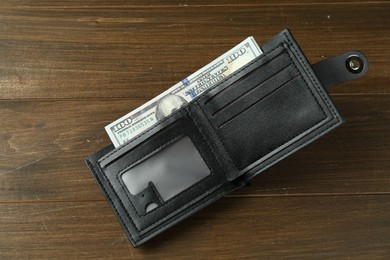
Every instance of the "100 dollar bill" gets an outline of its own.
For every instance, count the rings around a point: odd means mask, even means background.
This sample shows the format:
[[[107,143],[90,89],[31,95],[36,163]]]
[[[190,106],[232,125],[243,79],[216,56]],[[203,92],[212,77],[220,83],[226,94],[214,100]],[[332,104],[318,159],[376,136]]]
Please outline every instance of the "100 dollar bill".
[[[263,53],[255,41],[253,37],[249,37],[242,42],[210,63],[176,84],[167,90],[138,108],[123,116],[105,127],[105,129],[115,147],[117,147],[131,140],[140,134],[152,127],[164,118],[182,106],[192,101],[208,89],[212,87],[225,78]]]

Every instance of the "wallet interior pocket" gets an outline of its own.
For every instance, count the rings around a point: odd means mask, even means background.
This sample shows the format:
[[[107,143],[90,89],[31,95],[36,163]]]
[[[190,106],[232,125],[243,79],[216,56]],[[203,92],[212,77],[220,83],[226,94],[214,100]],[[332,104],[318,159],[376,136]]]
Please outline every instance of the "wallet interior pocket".
[[[139,233],[142,234],[160,223],[168,216],[184,210],[226,182],[226,178],[223,167],[215,155],[207,139],[195,124],[192,114],[185,108],[174,114],[168,123],[159,125],[159,130],[145,134],[142,140],[135,140],[115,150],[99,160],[101,170],[112,186],[117,198],[120,198],[120,202]]]
[[[332,104],[327,104],[316,88],[314,82],[306,76],[308,72],[304,70],[288,42],[282,41],[270,50],[266,50],[264,54],[246,68],[242,75],[238,74],[205,95],[199,103],[238,169],[243,172],[247,171],[283,150],[286,155],[287,148],[309,133],[322,127],[328,122],[334,120],[335,123],[341,123],[340,117],[331,110]],[[324,127],[323,132],[328,128]],[[300,143],[296,143],[296,148]]]

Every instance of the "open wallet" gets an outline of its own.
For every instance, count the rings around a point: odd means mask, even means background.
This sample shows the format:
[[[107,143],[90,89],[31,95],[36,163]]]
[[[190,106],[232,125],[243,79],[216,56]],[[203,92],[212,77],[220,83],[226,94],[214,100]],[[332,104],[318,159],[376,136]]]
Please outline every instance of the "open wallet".
[[[368,70],[367,59],[361,52],[353,51],[311,65],[308,61],[290,32],[286,29],[262,46],[263,54],[221,81],[192,102],[177,110],[149,129],[130,141],[116,148],[112,145],[86,158],[86,163],[92,172],[133,246],[138,246],[187,217],[227,194],[248,184],[254,177],[279,161],[327,133],[341,124],[343,120],[325,89],[334,85],[363,76]]]

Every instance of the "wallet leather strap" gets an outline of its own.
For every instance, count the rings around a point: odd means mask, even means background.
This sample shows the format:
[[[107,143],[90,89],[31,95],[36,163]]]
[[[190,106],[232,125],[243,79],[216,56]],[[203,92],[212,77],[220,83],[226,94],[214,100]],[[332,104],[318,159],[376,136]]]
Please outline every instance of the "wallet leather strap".
[[[368,69],[368,62],[366,57],[361,53],[357,51],[351,51],[338,56],[323,60],[312,65],[314,71],[324,87],[329,88],[342,83],[359,78],[363,76],[367,73]]]

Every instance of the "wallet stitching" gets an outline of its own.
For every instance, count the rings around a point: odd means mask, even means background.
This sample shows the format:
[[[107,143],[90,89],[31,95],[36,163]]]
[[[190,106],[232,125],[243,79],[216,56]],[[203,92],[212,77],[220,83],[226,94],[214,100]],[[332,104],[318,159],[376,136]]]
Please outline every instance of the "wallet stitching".
[[[311,70],[309,69],[301,56],[301,55],[296,49],[294,45],[289,38],[286,32],[284,32],[285,35],[289,44],[294,51],[297,55],[301,62],[305,68],[306,73],[308,74],[314,84],[314,85],[319,92],[322,97],[322,101],[323,99],[327,105],[327,109],[328,107],[339,123],[340,119],[337,117],[337,113],[334,110],[333,106],[329,103],[327,98],[324,95],[322,90],[319,86],[317,81],[313,75],[312,74]]]
[[[127,211],[126,208],[123,203],[121,198],[118,195],[110,181],[108,179],[107,183],[111,186],[110,187],[115,196],[115,200],[116,198],[122,206],[124,214],[127,216],[135,230],[139,231],[138,232],[138,234],[140,230],[138,228],[135,224],[132,218]],[[125,224],[125,227],[130,234],[133,239],[133,237],[130,231],[127,226],[127,222],[125,222],[122,218],[122,213],[121,215],[115,206],[115,205],[112,201],[111,196],[106,192],[107,196],[108,195],[111,205],[113,205],[118,216],[120,216],[120,220]],[[104,175],[104,171],[102,174]],[[105,187],[104,190],[106,190]],[[133,205],[132,206],[134,209]],[[104,187],[103,185],[102,187]],[[135,211],[136,213],[136,210]]]
[[[100,185],[101,189],[102,188],[108,199],[110,204],[114,209],[121,222],[122,222],[127,232],[130,236],[131,237],[129,237],[133,244],[137,243],[136,242],[131,232],[127,226],[127,222],[123,220],[122,216],[113,202],[113,201],[105,186],[103,184],[99,177],[96,178],[96,179]],[[99,176],[98,172],[97,171],[93,164],[88,160],[87,161],[87,162],[91,169]],[[125,208],[122,202],[118,196],[117,195],[110,182],[109,180],[108,183],[118,199],[123,208]],[[133,222],[128,214],[126,214],[126,210],[124,210],[126,215],[128,216],[131,221],[131,223],[133,226],[133,227],[137,229],[137,228]],[[99,171],[102,172],[102,171],[100,169],[99,167]],[[104,175],[102,173],[99,175]]]
[[[125,191],[126,196],[128,199],[132,208],[139,218],[140,219],[145,218],[145,216],[141,215],[139,215],[137,211],[134,207],[131,200],[126,192]],[[141,231],[146,229],[147,228],[141,229],[138,228],[133,221],[133,219],[128,213],[126,209],[127,208],[123,206],[127,215],[133,224],[133,225],[138,232],[142,232]],[[174,198],[176,198],[183,195],[183,191],[178,194],[170,199],[164,202],[163,206],[165,206],[172,202]],[[195,150],[197,150],[199,154],[207,165],[210,171],[210,174],[213,175],[213,171],[209,164],[208,163],[206,159],[205,161],[203,154],[197,149]],[[148,226],[148,228],[150,228],[157,223],[165,221],[166,218],[162,218],[155,221]],[[112,188],[114,193],[118,199],[119,201],[120,199],[122,206],[123,204],[122,200],[118,195],[118,194],[113,188],[110,181],[108,181],[108,182]],[[201,199],[212,190],[216,188],[215,187],[212,187],[206,191],[198,198]],[[181,136],[179,136],[172,139],[156,149],[151,152],[152,153],[156,150],[157,150],[171,142]],[[184,190],[186,191],[190,191],[195,188],[196,182],[195,184]],[[202,133],[199,132],[200,134],[208,146],[209,146],[208,142],[205,139]],[[118,180],[120,174],[122,173],[120,173],[115,176],[120,184],[119,178]],[[129,167],[129,166],[135,164],[133,163],[124,168],[122,171]],[[193,120],[191,116],[190,117],[192,121],[196,126],[196,124],[194,120]],[[214,153],[212,150],[212,152],[215,158],[217,158]],[[195,143],[194,142],[190,136],[189,137],[193,143]],[[185,205],[192,203],[190,202],[182,206],[185,207]],[[189,210],[192,210],[192,207],[190,205]],[[173,211],[170,215],[175,213],[175,211]],[[143,157],[147,157],[150,153],[147,155]],[[220,165],[219,161],[217,160],[219,165]],[[122,188],[126,188],[124,187],[121,185]],[[188,110],[187,111],[190,113]]]
[[[197,203],[211,194],[217,191],[218,191],[219,186],[214,188],[207,191],[203,194],[203,199],[202,197],[197,200],[193,205],[183,210],[179,213],[170,218],[168,223],[171,223],[178,219],[187,214],[195,209],[199,209],[204,205],[203,207],[208,206],[204,204],[213,199],[216,199],[215,195],[211,197],[206,199],[200,206],[192,206],[196,203]],[[149,233],[153,233],[154,231],[152,230],[150,230],[148,231],[139,237],[143,237],[140,240],[144,238],[145,237],[149,236]],[[228,187],[222,187],[222,188],[221,192],[224,193],[221,197],[226,194],[226,192],[230,190]],[[168,217],[165,217],[165,218],[161,220],[164,220]],[[154,222],[153,225],[155,224]]]
[[[176,216],[179,217],[186,213],[186,212],[191,211],[195,208],[194,204],[203,199],[207,196],[212,193],[222,185],[221,183],[220,185],[214,186],[211,188],[207,190],[201,195],[192,200],[188,203],[186,203],[181,207],[172,212],[164,217],[155,221],[152,223],[147,227],[141,230],[136,229],[140,232],[150,229],[143,234],[139,236],[146,236],[144,235],[150,232],[154,232],[153,229],[156,228],[155,225],[160,225],[161,223],[162,222],[167,221],[167,224],[173,222]],[[186,206],[190,204],[192,204],[190,206]]]
[[[312,96],[315,100],[318,106],[321,110],[324,116],[325,115],[326,117],[326,114],[323,107],[320,103],[310,87],[309,83],[307,82],[305,78],[302,74],[300,70],[298,68],[294,61],[289,53],[288,51],[288,56],[293,65],[298,72],[300,76],[301,76],[303,80],[306,85],[306,86],[309,90]],[[326,118],[319,121],[318,123],[323,121],[327,119],[327,116]],[[301,133],[300,133],[294,137],[294,138],[299,135],[303,133],[304,131]],[[307,129],[309,129],[316,125],[317,123],[312,126]],[[280,147],[279,145],[278,149]]]
[[[120,220],[124,225],[124,227],[129,234],[130,234],[130,238],[134,245],[135,244],[137,243],[135,242],[140,240],[135,240],[131,232],[127,226],[127,222],[123,220],[122,215],[117,208],[113,202],[113,200],[110,195],[105,186],[101,182],[99,177],[95,179],[97,179],[100,185],[103,189],[105,194],[106,194],[108,199],[110,203],[113,207],[116,213]],[[121,198],[118,195],[110,181],[109,179],[107,182],[115,196],[114,196],[116,200],[120,203],[123,209],[124,215],[126,215],[130,221],[130,222],[135,230],[139,233],[140,231],[135,224],[132,218],[128,213],[125,206],[124,205]],[[104,175],[105,174],[102,170],[100,166],[99,169],[101,173],[100,175]],[[93,166],[94,171],[96,172],[95,168]],[[90,164],[88,160],[88,164]],[[132,204],[133,210],[134,208]]]

